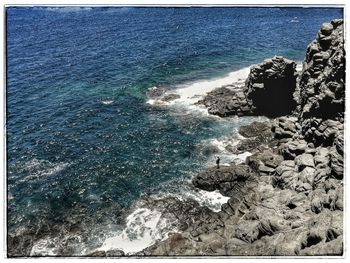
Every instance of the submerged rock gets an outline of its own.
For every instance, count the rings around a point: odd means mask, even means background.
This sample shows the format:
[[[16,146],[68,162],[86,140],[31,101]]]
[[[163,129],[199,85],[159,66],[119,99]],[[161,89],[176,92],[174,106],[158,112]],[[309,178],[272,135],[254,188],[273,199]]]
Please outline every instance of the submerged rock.
[[[176,99],[179,99],[180,97],[180,95],[176,94],[164,94],[166,95],[162,96],[160,100],[166,102],[172,101]]]

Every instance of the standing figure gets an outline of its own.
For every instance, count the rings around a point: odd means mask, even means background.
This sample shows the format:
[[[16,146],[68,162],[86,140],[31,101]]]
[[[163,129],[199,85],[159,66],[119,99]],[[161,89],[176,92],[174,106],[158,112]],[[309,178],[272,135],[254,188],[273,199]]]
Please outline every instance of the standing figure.
[[[220,159],[218,156],[216,160],[217,169],[219,169],[220,163]]]

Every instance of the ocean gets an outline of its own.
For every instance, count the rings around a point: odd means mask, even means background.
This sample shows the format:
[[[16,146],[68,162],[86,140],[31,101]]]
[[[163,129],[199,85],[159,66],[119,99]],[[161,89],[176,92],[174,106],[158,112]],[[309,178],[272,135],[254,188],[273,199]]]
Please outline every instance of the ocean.
[[[237,81],[244,81],[250,66],[275,55],[281,55],[302,64],[308,44],[315,38],[321,24],[335,18],[343,18],[342,8],[276,8],[193,7],[189,8],[93,7],[8,7],[6,11],[7,47],[6,129],[7,137],[7,221],[8,238],[18,240],[9,244],[8,251],[47,255],[82,255],[107,245],[113,248],[110,241],[121,242],[120,235],[125,229],[134,227],[130,222],[135,219],[135,204],[142,195],[188,195],[215,209],[220,209],[220,197],[212,193],[207,195],[193,191],[190,184],[191,177],[203,169],[214,164],[215,156],[222,155],[224,162],[231,162],[233,157],[225,152],[222,142],[236,134],[238,127],[264,117],[238,117],[223,119],[206,114],[205,110],[195,106],[189,97]],[[182,94],[180,101],[165,105],[154,105],[147,95],[147,89],[158,87]],[[142,240],[143,234],[136,230],[134,240],[126,240],[128,247],[134,246],[134,253],[155,241],[155,234],[146,243]],[[148,228],[156,228],[160,225],[146,223]],[[128,249],[122,245],[115,244],[116,248]]]

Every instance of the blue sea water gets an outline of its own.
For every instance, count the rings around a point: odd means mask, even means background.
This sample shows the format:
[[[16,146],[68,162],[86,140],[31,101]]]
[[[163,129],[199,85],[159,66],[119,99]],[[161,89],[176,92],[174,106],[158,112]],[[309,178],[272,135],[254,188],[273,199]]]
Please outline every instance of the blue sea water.
[[[252,65],[276,54],[298,61],[303,60],[308,43],[314,39],[322,23],[343,16],[342,9],[335,8],[155,8],[116,7],[10,7],[6,9],[7,23],[7,166],[8,202],[8,231],[11,236],[40,232],[43,237],[58,238],[78,230],[85,235],[83,243],[93,246],[104,228],[105,232],[113,225],[121,225],[119,215],[144,193],[170,190],[171,182],[190,177],[201,169],[213,156],[198,150],[198,144],[206,140],[230,134],[236,127],[253,119],[249,118],[234,119],[225,121],[193,114],[180,114],[163,107],[157,107],[147,104],[147,89],[154,86],[171,88],[203,79],[220,78],[231,72]],[[79,254],[80,250],[73,245],[71,249],[61,254]]]

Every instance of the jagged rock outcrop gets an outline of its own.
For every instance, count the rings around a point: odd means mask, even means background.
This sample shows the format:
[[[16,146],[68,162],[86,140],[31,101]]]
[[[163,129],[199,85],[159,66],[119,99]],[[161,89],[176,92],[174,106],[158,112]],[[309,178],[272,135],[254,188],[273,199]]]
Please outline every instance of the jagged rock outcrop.
[[[296,87],[296,63],[280,56],[276,56],[271,59],[266,60],[262,63],[252,67],[249,75],[246,81],[246,95],[255,113],[259,115],[272,116],[279,116],[289,114],[294,110],[296,104],[293,98],[293,94]]]
[[[198,104],[202,104],[207,107],[210,114],[217,115],[221,117],[225,117],[233,115],[239,115],[237,116],[248,115],[255,115],[251,107],[251,103],[249,104],[245,94],[243,86],[235,84],[237,85],[222,87],[218,88],[212,91],[207,93],[207,94],[202,100],[198,101]]]
[[[300,109],[301,121],[311,118],[332,119],[340,119],[344,117],[345,94],[345,56],[344,45],[343,24],[343,20],[334,20],[329,23],[324,23],[319,31],[316,39],[308,46],[299,85],[300,93],[299,103],[301,107]]]
[[[273,175],[275,172],[275,170],[280,164],[283,160],[282,156],[275,153],[269,149],[267,149],[260,152],[257,152],[246,158],[246,164],[250,166],[252,170],[256,172],[260,175]]]
[[[296,80],[297,76],[295,70],[296,66],[295,62],[284,58],[280,56],[276,56],[266,60],[262,63],[252,67],[249,75],[244,85],[234,85],[226,87],[221,87],[210,92],[201,100],[197,103],[207,106],[209,113],[223,117],[234,115],[263,115],[271,117],[280,116],[291,113],[295,109],[296,105],[293,95],[296,88]]]
[[[266,136],[264,137],[270,136],[272,135],[271,128],[272,126],[270,122],[269,121],[261,122],[259,122],[255,121],[248,125],[239,126],[238,133],[247,138],[262,136]]]
[[[204,171],[193,177],[192,182],[194,186],[203,190],[210,191],[219,190],[223,195],[228,196],[232,196],[232,194],[235,190],[243,187],[247,184],[254,184],[255,179],[251,169],[247,166],[243,165],[235,165],[233,164],[229,166],[221,166],[220,168],[214,167],[208,169]]]
[[[269,122],[257,122],[255,121],[250,124],[239,127],[238,133],[246,138],[241,140],[234,146],[230,144],[226,146],[226,150],[227,150],[233,153],[238,154],[246,152],[252,152],[258,149],[264,150],[262,149],[267,146],[271,146],[275,144],[274,136],[271,130],[272,124]]]
[[[324,23],[319,31],[316,39],[308,46],[299,85],[299,101],[300,105],[299,114],[299,118],[302,128],[302,132],[305,137],[319,145],[321,144],[327,146],[332,145],[335,138],[342,133],[342,128],[344,120],[345,92],[345,55],[344,44],[343,21],[338,19],[328,23]]]

